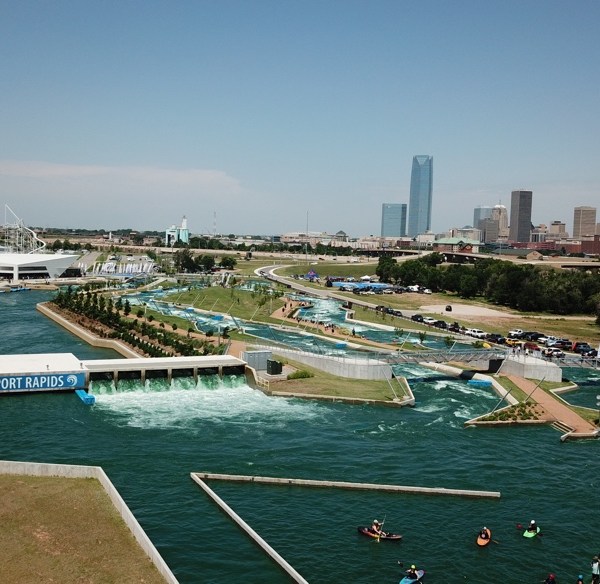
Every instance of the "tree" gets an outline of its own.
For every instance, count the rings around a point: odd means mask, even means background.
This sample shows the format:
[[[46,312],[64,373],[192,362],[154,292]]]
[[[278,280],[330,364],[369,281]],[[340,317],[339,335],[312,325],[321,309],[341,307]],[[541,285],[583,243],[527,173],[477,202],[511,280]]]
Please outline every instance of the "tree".
[[[225,269],[234,269],[237,263],[237,260],[232,256],[225,256],[223,257],[222,257],[220,262],[220,266]]]

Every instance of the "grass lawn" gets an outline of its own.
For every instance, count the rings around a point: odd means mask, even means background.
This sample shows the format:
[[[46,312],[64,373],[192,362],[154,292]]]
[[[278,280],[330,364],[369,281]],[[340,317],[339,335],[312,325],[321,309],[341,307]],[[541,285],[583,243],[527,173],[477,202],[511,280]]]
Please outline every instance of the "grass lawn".
[[[0,489],[2,493],[0,543],[2,558],[0,565],[0,582],[8,583],[31,582],[87,582],[91,583],[114,582],[164,583],[164,579],[140,547],[116,510],[99,482],[93,479],[80,479],[10,475],[0,475]]]
[[[276,356],[277,360],[291,365],[297,369],[308,371],[313,377],[275,382],[270,383],[270,390],[279,392],[308,394],[318,396],[324,396],[392,401],[396,396],[401,399],[408,396],[404,388],[395,380],[390,380],[390,384],[385,380],[361,380],[337,377],[333,375],[311,367],[301,363],[295,362],[283,356]]]

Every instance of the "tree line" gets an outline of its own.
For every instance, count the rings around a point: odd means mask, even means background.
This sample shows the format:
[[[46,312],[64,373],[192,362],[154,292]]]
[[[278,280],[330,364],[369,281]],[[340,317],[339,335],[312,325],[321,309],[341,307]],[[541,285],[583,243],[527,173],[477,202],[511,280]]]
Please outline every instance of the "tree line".
[[[418,284],[434,291],[454,293],[463,298],[481,297],[494,304],[505,306],[521,311],[547,312],[560,315],[577,314],[592,314],[600,318],[600,276],[597,271],[560,270],[526,264],[519,264],[490,258],[478,259],[472,264],[458,264],[442,265],[443,256],[436,252],[420,258],[399,263],[389,256],[380,258],[376,272],[381,281],[402,286]]]

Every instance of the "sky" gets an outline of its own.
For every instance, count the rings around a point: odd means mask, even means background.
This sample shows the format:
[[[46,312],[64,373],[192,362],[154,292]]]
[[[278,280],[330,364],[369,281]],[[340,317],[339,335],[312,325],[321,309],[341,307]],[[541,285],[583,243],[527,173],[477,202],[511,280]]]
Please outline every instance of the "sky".
[[[382,203],[408,203],[412,156],[433,155],[432,230],[437,233],[472,223],[474,206],[509,204],[511,190],[533,190],[533,224],[564,221],[571,232],[574,206],[600,207],[600,3],[596,0],[419,0],[127,0],[0,0],[0,204],[7,204],[27,225],[41,227],[163,230],[187,217],[191,233],[279,234],[294,231],[344,232],[353,237],[380,234]]]

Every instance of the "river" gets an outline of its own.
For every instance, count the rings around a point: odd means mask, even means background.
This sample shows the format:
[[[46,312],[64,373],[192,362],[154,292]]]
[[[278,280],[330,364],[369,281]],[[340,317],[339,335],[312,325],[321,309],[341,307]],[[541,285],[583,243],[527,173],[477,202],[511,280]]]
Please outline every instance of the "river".
[[[575,581],[578,573],[588,574],[591,557],[600,551],[597,533],[600,522],[600,440],[560,443],[558,432],[548,427],[463,428],[465,420],[492,409],[498,398],[487,389],[468,386],[464,381],[445,378],[414,365],[404,370],[417,398],[416,408],[401,409],[326,403],[267,397],[240,382],[208,387],[154,390],[133,387],[124,392],[98,394],[96,406],[88,407],[72,394],[41,394],[0,398],[0,431],[2,459],[102,466],[181,583],[285,583],[290,579],[218,509],[192,481],[188,473],[197,471],[501,491],[500,500],[367,492],[249,484],[211,483],[213,489],[311,583],[395,583],[403,571],[396,562],[415,563],[427,571],[426,583],[538,583],[552,570],[561,582]],[[1,353],[72,352],[82,359],[118,357],[89,347],[38,313],[35,304],[48,298],[48,293],[32,292],[0,294]],[[572,369],[564,375],[582,384],[582,389],[566,398],[591,407],[598,392],[598,373]],[[357,533],[356,526],[369,524],[374,518],[385,519],[385,528],[405,535],[401,543],[377,542]],[[544,535],[529,541],[516,526],[535,518]],[[495,542],[482,549],[475,545],[476,532],[484,525],[491,528]]]

